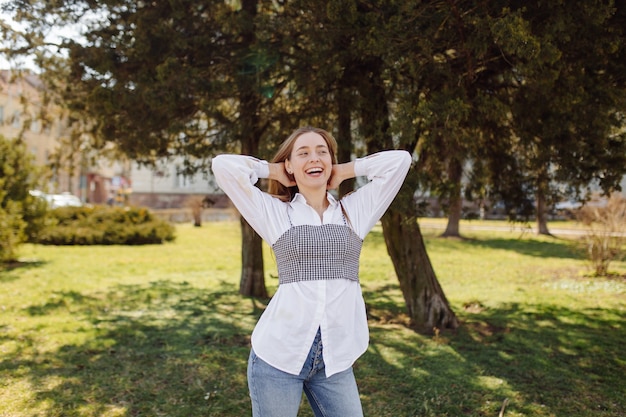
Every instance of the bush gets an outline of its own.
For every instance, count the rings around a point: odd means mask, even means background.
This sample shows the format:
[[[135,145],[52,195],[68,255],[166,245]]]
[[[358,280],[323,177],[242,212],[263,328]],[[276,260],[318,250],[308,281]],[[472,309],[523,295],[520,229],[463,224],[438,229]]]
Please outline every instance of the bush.
[[[18,140],[9,140],[0,135],[0,262],[16,261],[18,245],[37,235],[45,223],[46,208],[44,204],[30,194],[30,190],[36,189],[40,171],[35,167],[32,156],[22,141]]]
[[[624,248],[626,241],[626,199],[620,196],[612,196],[605,204],[598,202],[583,206],[577,213],[577,217],[586,229],[582,242],[586,256],[592,265],[596,276],[605,276],[609,274],[609,266],[611,262],[622,259],[626,252]]]
[[[24,232],[26,225],[20,214],[20,210],[18,208],[19,204],[9,204],[4,208],[0,206],[0,262],[9,262],[17,259],[17,255],[16,251],[18,246],[24,239]]]
[[[63,207],[51,210],[52,224],[45,229],[39,236],[37,243],[52,245],[131,245],[158,244],[175,239],[174,228],[171,224],[155,217],[146,208],[130,208],[99,206],[92,207]]]

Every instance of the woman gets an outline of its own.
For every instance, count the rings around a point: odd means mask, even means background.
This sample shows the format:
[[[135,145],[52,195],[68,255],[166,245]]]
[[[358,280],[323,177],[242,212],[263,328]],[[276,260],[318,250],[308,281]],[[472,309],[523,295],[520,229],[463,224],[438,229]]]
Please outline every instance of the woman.
[[[411,157],[407,151],[384,151],[347,163],[337,164],[336,155],[337,144],[331,134],[319,128],[306,127],[295,130],[282,145],[271,163],[243,155],[221,155],[214,158],[212,166],[216,180],[245,219],[274,250],[278,267],[279,287],[254,329],[248,368],[248,381],[254,417],[293,417],[297,415],[303,389],[316,416],[357,417],[363,415],[352,365],[367,349],[369,337],[365,307],[358,279],[359,256],[363,239],[384,213],[396,195],[410,167]],[[370,182],[338,201],[327,190],[337,188],[341,182],[357,176],[366,176]],[[269,193],[263,192],[254,185],[260,177],[269,179]]]

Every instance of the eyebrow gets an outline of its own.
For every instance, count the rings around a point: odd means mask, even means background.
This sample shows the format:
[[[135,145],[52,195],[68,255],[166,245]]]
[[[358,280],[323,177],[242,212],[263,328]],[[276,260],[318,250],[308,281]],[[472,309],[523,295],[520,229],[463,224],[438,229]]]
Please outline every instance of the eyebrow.
[[[310,147],[305,145],[300,147],[295,150],[296,152],[305,149],[309,149]],[[320,148],[324,148],[328,149],[328,147],[329,146],[320,144],[315,146],[316,149]]]

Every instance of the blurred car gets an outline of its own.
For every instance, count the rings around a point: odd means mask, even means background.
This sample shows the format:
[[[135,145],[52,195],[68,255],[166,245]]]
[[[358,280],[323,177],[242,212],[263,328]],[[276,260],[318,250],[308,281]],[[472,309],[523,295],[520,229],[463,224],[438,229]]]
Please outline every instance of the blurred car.
[[[52,209],[60,207],[82,207],[83,203],[80,198],[68,192],[64,192],[60,194],[47,194],[37,190],[35,190],[30,192],[31,195],[44,199]]]
[[[83,204],[79,197],[66,192],[61,194],[50,194],[46,195],[46,199],[48,202],[51,208],[66,207],[79,207],[83,206]]]
[[[569,200],[567,201],[562,201],[555,204],[555,210],[574,210],[580,208],[583,204],[579,202],[574,200]]]

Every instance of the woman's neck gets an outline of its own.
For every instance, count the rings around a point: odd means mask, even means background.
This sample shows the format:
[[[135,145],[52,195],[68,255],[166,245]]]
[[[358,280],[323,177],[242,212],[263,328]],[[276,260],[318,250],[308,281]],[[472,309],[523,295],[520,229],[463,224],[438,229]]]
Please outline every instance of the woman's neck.
[[[300,190],[301,194],[306,198],[307,204],[313,208],[318,214],[322,218],[324,212],[329,205],[327,197],[326,190],[313,192],[303,192]]]

